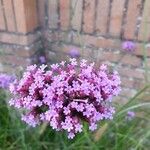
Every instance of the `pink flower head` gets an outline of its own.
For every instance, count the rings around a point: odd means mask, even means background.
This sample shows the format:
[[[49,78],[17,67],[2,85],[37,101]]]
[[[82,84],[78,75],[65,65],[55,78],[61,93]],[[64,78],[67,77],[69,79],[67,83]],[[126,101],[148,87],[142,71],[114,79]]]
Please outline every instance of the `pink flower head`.
[[[109,72],[106,66],[104,64],[97,70],[93,63],[89,64],[86,60],[81,60],[80,64],[74,57],[68,63],[52,64],[50,70],[46,69],[46,65],[38,67],[36,65],[28,67],[21,80],[19,81],[15,81],[10,90],[14,94],[14,98],[9,101],[10,105],[15,107],[18,109],[22,109],[26,110],[21,119],[31,126],[34,127],[44,122],[48,122],[51,127],[57,131],[60,130],[65,130],[68,134],[68,138],[72,138],[78,133],[82,132],[83,128],[83,121],[86,121],[89,125],[89,129],[93,131],[97,128],[97,123],[101,120],[112,119],[115,112],[113,107],[111,105],[111,101],[112,97],[118,95],[120,91],[120,79],[118,73],[114,72],[114,73]]]
[[[123,50],[127,52],[133,52],[135,49],[135,44],[131,41],[125,41],[124,43],[123,41],[122,48]]]

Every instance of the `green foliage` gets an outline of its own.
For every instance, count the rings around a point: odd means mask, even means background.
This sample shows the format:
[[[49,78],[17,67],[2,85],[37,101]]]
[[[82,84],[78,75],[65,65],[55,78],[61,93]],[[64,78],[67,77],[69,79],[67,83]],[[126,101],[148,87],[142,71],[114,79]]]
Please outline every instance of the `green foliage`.
[[[19,112],[17,112],[12,108],[9,107],[7,103],[8,98],[7,93],[1,90],[0,93],[0,150],[52,150],[97,150],[101,149],[110,150],[126,150],[130,149],[137,150],[148,150],[150,146],[149,144],[150,136],[150,125],[149,127],[150,119],[149,121],[150,115],[150,103],[144,101],[143,103],[139,100],[149,88],[149,86],[145,86],[144,88],[137,93],[134,97],[130,99],[128,103],[121,107],[117,108],[117,112],[112,121],[107,122],[101,122],[97,131],[93,133],[88,130],[87,124],[84,125],[84,132],[78,135],[72,140],[67,139],[66,133],[62,132],[56,132],[50,128],[46,123],[36,128],[30,128],[26,125],[20,120]],[[126,120],[126,112],[129,110],[133,110],[136,112],[136,116],[133,120],[129,121]]]

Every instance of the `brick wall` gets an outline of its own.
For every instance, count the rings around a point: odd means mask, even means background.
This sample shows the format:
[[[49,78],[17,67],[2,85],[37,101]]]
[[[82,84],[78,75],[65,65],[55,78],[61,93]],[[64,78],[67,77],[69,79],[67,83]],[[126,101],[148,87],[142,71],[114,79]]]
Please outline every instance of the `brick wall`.
[[[123,89],[121,93],[121,99],[123,102],[127,100],[127,98],[135,94],[138,89],[142,88],[145,82],[145,74],[143,56],[143,50],[148,54],[147,63],[149,62],[150,56],[150,49],[149,45],[150,39],[150,19],[148,15],[150,12],[150,1],[148,0],[105,0],[58,0],[54,1],[52,0],[44,1],[46,8],[45,16],[48,20],[45,20],[46,28],[43,32],[43,35],[45,39],[45,49],[50,62],[58,62],[61,60],[67,59],[69,58],[68,54],[70,50],[74,48],[78,50],[82,56],[90,61],[95,61],[99,64],[106,63],[112,66],[117,64],[117,69],[120,73],[122,77],[122,85]],[[124,54],[121,47],[122,43],[127,40],[132,40],[136,45],[136,51],[132,54]],[[143,41],[145,44],[143,47]]]
[[[145,66],[143,54],[147,53],[147,66],[150,66],[150,16],[149,18],[150,10],[150,0],[31,0],[0,0],[0,42],[1,40],[0,48],[4,53],[3,59],[0,59],[0,67],[4,72],[9,70],[10,65],[19,66],[20,64],[24,66],[33,61],[35,56],[39,53],[42,48],[45,52],[49,63],[58,62],[69,58],[68,54],[71,49],[74,48],[78,50],[82,56],[90,61],[95,61],[99,64],[106,63],[112,66],[117,64],[117,69],[120,73],[122,77],[122,85],[123,89],[121,95],[122,101],[131,96],[136,92],[136,90],[142,87],[145,81]],[[123,54],[121,47],[122,42],[127,40],[132,40],[136,45],[136,51],[132,54]],[[5,63],[8,67],[3,67]]]
[[[36,54],[40,48],[41,42],[41,37],[38,30],[39,25],[38,21],[37,8],[37,4],[36,0],[0,0],[0,72],[16,72],[16,70],[20,69],[20,64],[23,68],[24,67],[30,64],[34,61]]]

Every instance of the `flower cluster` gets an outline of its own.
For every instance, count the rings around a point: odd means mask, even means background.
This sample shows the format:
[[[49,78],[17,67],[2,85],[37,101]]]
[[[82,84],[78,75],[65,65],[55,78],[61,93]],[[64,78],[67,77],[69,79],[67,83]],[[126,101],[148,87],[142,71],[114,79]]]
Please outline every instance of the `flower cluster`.
[[[15,77],[10,75],[4,74],[0,74],[0,88],[5,89],[7,89],[8,88],[10,83],[14,81]]]
[[[120,80],[119,76],[117,72],[110,73],[107,69],[107,66],[103,65],[99,68],[95,68],[94,63],[88,64],[86,60],[83,59],[79,64],[76,59],[72,58],[68,63],[64,62],[64,61],[59,64],[55,64],[51,65],[51,69],[49,71],[46,65],[43,65],[38,68],[37,65],[29,66],[20,81],[16,81],[10,86],[10,90],[15,96],[15,98],[10,100],[10,105],[25,110],[22,116],[22,120],[28,124],[34,127],[39,124],[43,122],[48,122],[51,127],[56,130],[66,130],[68,133],[68,138],[74,138],[75,134],[82,131],[83,125],[83,121],[86,121],[89,125],[89,129],[93,131],[97,128],[97,122],[101,120],[108,119],[112,119],[112,115],[115,113],[114,107],[111,106],[111,101],[113,97],[117,95],[120,91]]]

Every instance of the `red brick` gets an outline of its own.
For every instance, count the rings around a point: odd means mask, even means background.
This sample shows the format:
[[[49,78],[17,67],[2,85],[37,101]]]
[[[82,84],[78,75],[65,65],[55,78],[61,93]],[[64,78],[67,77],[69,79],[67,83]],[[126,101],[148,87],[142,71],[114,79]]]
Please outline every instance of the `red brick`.
[[[36,1],[37,0],[15,0],[14,2],[14,6],[16,18],[17,30],[19,32],[26,33],[32,31],[36,28],[37,28],[38,24],[37,18]]]
[[[53,44],[51,45],[52,47],[52,51],[58,52],[62,53],[61,52],[68,54],[70,53],[68,52],[72,49],[78,49],[76,50],[81,51],[80,47],[75,46],[73,45],[59,44]]]
[[[14,7],[16,19],[17,31],[20,32],[26,33],[27,31],[26,27],[26,23],[24,9],[24,5],[23,1],[25,0],[15,0],[14,3]]]
[[[70,33],[68,35],[68,32],[50,32],[44,31],[44,37],[50,42],[56,42],[60,41],[63,42],[67,42],[67,43],[71,42]]]
[[[118,49],[120,44],[120,40],[115,39],[111,39],[99,38],[95,38],[97,39],[95,45],[97,46],[95,47],[102,48],[109,48],[116,49],[114,48]]]
[[[2,32],[0,34],[0,42],[12,44],[25,45],[29,45],[36,41],[38,38],[39,40],[39,35],[38,34],[34,34],[22,35],[11,34]]]
[[[73,40],[74,43],[79,45],[81,44],[80,41],[82,41],[82,45],[85,46],[93,46],[99,48],[119,48],[120,46],[120,40],[108,39],[100,37],[96,37],[92,35],[78,35],[80,36],[74,35]]]
[[[109,11],[109,2],[111,1],[107,0],[99,0],[97,6],[97,11],[96,26],[96,31],[101,34],[104,35],[106,34],[107,30],[108,17]]]
[[[142,67],[142,60],[139,58],[135,56],[129,54],[125,54],[127,55],[124,55],[120,61],[121,63],[129,65],[136,67]]]
[[[143,14],[142,21],[139,32],[138,39],[142,41],[150,41],[150,15],[149,17],[150,11],[150,1],[148,0],[145,1],[145,2]]]
[[[71,17],[72,21],[71,19],[72,28],[78,31],[82,30],[81,29],[82,19],[82,12],[83,4],[83,0],[78,1],[80,0],[73,0],[71,1],[72,3],[72,16]]]
[[[122,47],[122,41],[115,39],[110,39],[106,38],[98,37],[91,35],[85,35],[79,34],[81,35],[74,35],[73,38],[73,43],[79,45],[83,44],[81,45],[84,46],[93,46],[99,48],[106,48],[119,49],[121,50],[122,49],[121,45]],[[144,53],[143,48],[144,46],[148,57],[150,57],[150,46],[147,46],[137,42],[135,42],[136,48],[134,52],[135,55],[139,56],[143,56]]]
[[[144,88],[145,84],[143,79],[143,81],[134,79],[134,81],[133,85],[134,89],[140,89]]]
[[[59,41],[69,43],[71,42],[71,35],[70,34],[72,33],[67,34],[69,33],[64,32],[63,33],[59,33]]]
[[[134,83],[134,80],[132,79],[131,81],[130,79],[125,77],[121,77],[121,85],[124,87],[129,88],[133,88],[134,86],[133,87]]]
[[[125,77],[133,78],[142,79],[143,81],[144,77],[144,72],[136,69],[132,69],[125,67],[127,68],[123,67],[125,68],[119,68],[118,70],[120,74],[121,75]]]
[[[12,52],[15,52],[12,54],[16,53],[15,54],[20,57],[29,58],[35,54],[36,50],[35,48],[30,49],[32,48],[27,49],[23,48],[22,48],[18,49],[16,49]]]
[[[25,17],[27,29],[27,32],[33,31],[34,29],[38,27],[37,11],[37,1],[35,0],[24,0],[24,3]]]
[[[86,33],[93,33],[94,32],[94,28],[95,14],[95,0],[86,0],[84,1],[84,5],[83,20],[83,31]]]
[[[6,29],[4,17],[4,13],[2,4],[1,0],[0,1],[0,30],[5,30]]]
[[[14,75],[15,71],[15,68],[10,65],[0,63],[0,72],[7,73],[11,73],[12,74],[13,73]]]
[[[45,34],[43,34],[45,39],[46,39],[50,42],[55,42],[60,41],[60,36],[59,32],[47,32],[47,31],[46,29],[43,33]]]
[[[0,72],[3,72],[9,74],[7,73],[15,75],[14,74],[17,76],[20,76],[20,72],[21,74],[22,70],[23,72],[26,67],[27,66],[18,66],[11,64],[13,65],[3,64],[1,68],[1,63],[0,66]]]
[[[48,20],[49,28],[54,29],[58,27],[58,13],[57,8],[58,10],[58,4],[57,0],[48,0]]]
[[[150,45],[148,44],[141,43],[135,42],[135,52],[134,50],[133,54],[139,56],[143,56],[144,54],[144,50],[146,52],[146,56],[149,57],[150,57]],[[122,49],[122,44],[124,41],[121,42],[120,40],[120,44],[118,41],[118,49],[122,50],[120,49]]]
[[[22,66],[26,66],[30,64],[30,62],[29,62],[25,59],[24,59],[21,57],[16,57],[16,55],[6,55],[4,56],[0,56],[0,62],[7,64],[15,65]]]
[[[113,1],[112,2],[112,7],[110,21],[110,26],[109,31],[111,35],[119,37],[121,32],[122,19],[124,8],[124,6],[125,0],[115,0]]]
[[[40,26],[45,27],[45,23],[46,21],[45,16],[46,16],[45,12],[46,0],[38,0],[38,10],[39,22]]]
[[[124,38],[129,39],[134,39],[136,38],[135,35],[136,24],[138,16],[140,12],[140,8],[142,4],[141,5],[141,0],[129,0],[127,14],[126,23],[124,27],[125,28],[124,33]]]
[[[21,57],[26,57],[26,58],[30,57],[35,54],[36,50],[36,48],[35,47],[31,47],[17,46],[18,47],[14,46],[9,46],[5,44],[4,47],[2,44],[1,47],[0,51],[1,55],[14,55],[14,54]]]
[[[60,21],[61,29],[64,30],[68,30],[70,26],[70,0],[60,0]]]
[[[3,1],[5,13],[6,18],[7,30],[10,31],[15,32],[16,30],[15,18],[13,10],[13,3],[12,2],[14,1],[10,0],[5,0]]]
[[[115,39],[111,39],[99,37],[96,37],[92,35],[82,35],[80,34],[79,36],[75,35],[73,37],[73,43],[76,44],[80,45],[82,41],[82,45],[85,46],[93,46],[99,48],[106,48],[119,49],[121,50],[122,49],[121,44],[123,43],[119,40]],[[134,52],[135,55],[139,56],[143,56],[144,53],[143,48],[144,46],[148,57],[150,57],[150,46],[149,46],[144,45],[143,47],[143,44],[135,42],[136,48]]]
[[[67,54],[63,52],[59,53],[61,52],[57,52],[57,49],[55,52],[53,51],[54,52],[50,51],[47,50],[46,53],[47,57],[48,55],[49,61],[48,60],[49,64],[58,63],[60,63],[62,61],[68,60],[69,58]],[[58,46],[54,47],[59,49],[61,47],[56,47]]]
[[[99,59],[105,61],[103,60],[113,62],[118,62],[119,61],[121,56],[120,55],[118,52],[117,54],[112,52],[107,52],[103,51],[102,53],[101,51],[101,55],[97,58]]]
[[[110,39],[106,38],[98,37],[91,35],[85,35],[81,34],[77,35],[78,34],[73,34],[73,43],[79,45],[90,47],[103,48],[120,49],[120,50],[122,49],[121,47],[122,41],[115,39]],[[49,38],[47,39],[51,39],[49,40],[53,42],[55,41],[70,42],[71,38],[70,40],[70,32],[69,34],[65,32],[56,32],[48,34],[47,30],[46,33],[47,34],[49,35],[45,36]],[[143,56],[144,52],[143,54],[143,44],[135,42],[136,48],[133,54],[137,55],[138,56]],[[144,46],[147,53],[147,56],[150,57],[150,47],[145,45],[146,46]],[[138,62],[137,64],[139,64]]]
[[[136,43],[136,48],[134,52],[135,55],[139,56],[143,56],[144,54],[145,51],[148,58],[149,56],[150,58],[150,46],[146,46],[145,44]]]
[[[71,49],[75,49],[78,50],[79,54],[80,52],[81,57],[80,57],[81,59],[85,58],[86,59],[90,62],[91,62],[95,61],[93,53],[94,50],[87,48],[86,47],[83,51],[80,47],[74,45],[60,44],[61,45],[57,44],[52,44],[51,46],[51,50],[57,53],[57,55],[60,55],[59,57],[62,55],[60,54],[65,55],[66,58],[67,56],[67,59],[70,58],[69,53]],[[58,59],[59,61],[59,58]]]

